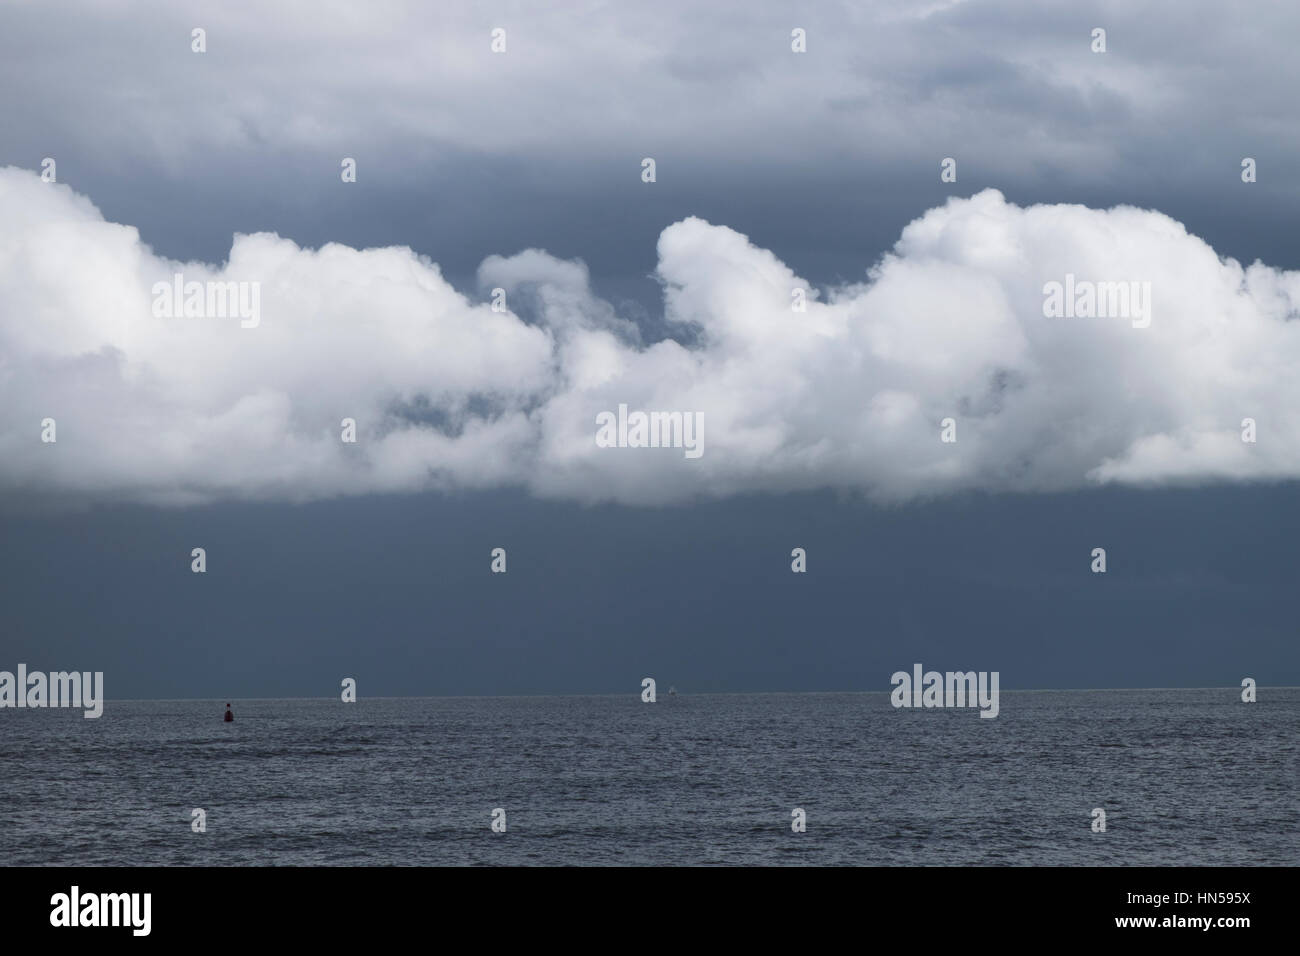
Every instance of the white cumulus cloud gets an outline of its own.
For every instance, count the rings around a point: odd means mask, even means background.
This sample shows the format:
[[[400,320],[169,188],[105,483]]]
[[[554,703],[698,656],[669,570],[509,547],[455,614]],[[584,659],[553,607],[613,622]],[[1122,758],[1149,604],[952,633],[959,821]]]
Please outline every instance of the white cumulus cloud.
[[[513,486],[547,497],[659,504],[740,493],[838,488],[891,500],[970,489],[1048,491],[1111,481],[1140,484],[1300,477],[1299,273],[1226,259],[1158,211],[1064,205],[1014,206],[993,189],[924,212],[859,284],[818,290],[734,230],[693,218],[668,226],[657,240],[667,319],[684,330],[680,340],[643,341],[637,326],[592,292],[586,266],[532,250],[484,261],[479,284],[506,290],[506,312],[456,291],[431,260],[403,246],[360,250],[334,244],[313,251],[271,234],[237,235],[225,264],[180,263],[155,254],[130,226],[107,222],[88,199],[27,171],[7,167],[0,172],[0,484],[7,498],[188,504],[227,499],[296,501],[367,493]],[[622,404],[636,410],[702,414],[704,455],[689,459],[681,449],[597,447],[596,416]],[[1151,283],[1151,324],[1141,329],[1126,317],[1044,317],[1044,285],[1070,274],[1082,281]],[[259,282],[260,323],[243,329],[238,318],[155,316],[153,288],[180,272],[186,281]],[[357,420],[357,443],[340,441],[342,419]],[[957,442],[940,441],[940,422],[955,419]],[[1258,442],[1240,440],[1244,418],[1257,421]],[[795,288],[808,289],[805,313],[790,308]],[[46,417],[57,421],[57,442],[40,440]]]

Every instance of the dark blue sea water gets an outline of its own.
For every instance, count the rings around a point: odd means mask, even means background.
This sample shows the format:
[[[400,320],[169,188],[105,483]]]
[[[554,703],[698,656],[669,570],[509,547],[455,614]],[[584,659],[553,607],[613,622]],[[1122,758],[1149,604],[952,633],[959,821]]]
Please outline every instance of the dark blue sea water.
[[[997,719],[980,719],[976,710],[894,710],[886,694],[679,695],[648,704],[629,696],[235,701],[236,722],[223,724],[224,701],[109,701],[98,721],[63,710],[0,710],[0,864],[20,864],[546,864],[983,864],[1300,864],[1300,812],[1297,808],[1300,689],[1261,688],[1258,703],[1243,704],[1232,687],[1213,690],[1005,692]],[[1106,809],[1107,833],[1090,831],[1090,810]],[[206,809],[207,833],[191,832],[191,809]],[[807,833],[791,832],[793,808],[807,811]],[[505,808],[507,832],[491,832],[491,811]]]

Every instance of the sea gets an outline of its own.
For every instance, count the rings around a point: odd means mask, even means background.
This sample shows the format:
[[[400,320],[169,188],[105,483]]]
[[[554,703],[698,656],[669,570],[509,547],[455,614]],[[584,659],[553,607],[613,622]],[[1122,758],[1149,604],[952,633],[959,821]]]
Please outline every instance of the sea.
[[[113,701],[93,720],[76,710],[0,710],[0,865],[409,866],[532,865],[546,866],[1020,865],[1294,865],[1299,863],[1300,689],[1261,687],[1253,704],[1228,689],[1003,691],[997,718],[980,718],[978,709],[894,709],[887,693],[662,694],[651,704],[636,695],[600,696],[232,700],[235,721],[223,723],[226,700]]]

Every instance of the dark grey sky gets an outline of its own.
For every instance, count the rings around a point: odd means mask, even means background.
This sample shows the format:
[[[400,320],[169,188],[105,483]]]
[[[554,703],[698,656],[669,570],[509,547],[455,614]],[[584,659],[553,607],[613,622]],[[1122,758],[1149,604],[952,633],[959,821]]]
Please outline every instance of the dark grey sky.
[[[934,4],[928,19],[886,3],[874,19],[846,4],[807,14],[796,5],[721,5],[686,28],[673,13],[536,16],[511,8],[454,7],[442,23],[396,5],[380,19],[342,6],[274,25],[169,4],[129,23],[95,7],[76,28],[28,7],[0,13],[0,164],[37,170],[42,156],[57,156],[59,177],[168,258],[222,262],[234,233],[270,231],[307,245],[408,246],[435,261],[459,289],[478,295],[474,272],[485,257],[535,248],[587,262],[593,287],[652,342],[669,335],[654,271],[659,232],[692,214],[739,231],[818,285],[858,282],[924,210],[992,185],[1014,203],[1134,204],[1173,216],[1224,256],[1300,268],[1296,66],[1288,48],[1300,14],[1261,4],[1224,19],[1183,3],[1137,20],[1125,5]],[[179,509],[108,503],[31,515],[0,513],[0,668],[104,670],[108,697],[328,696],[350,675],[364,695],[636,692],[643,675],[691,691],[888,690],[888,674],[917,660],[940,669],[1000,670],[1003,688],[1191,686],[1300,683],[1293,586],[1300,516],[1294,481],[1241,485],[1206,483],[1035,494],[967,492],[883,506],[846,491],[748,494],[656,507],[542,501],[516,489],[364,495],[305,504],[220,502]],[[510,74],[477,54],[498,20],[511,28]],[[789,62],[789,27],[809,28],[808,60]],[[203,60],[188,52],[189,27],[208,23],[210,51]],[[339,156],[359,158],[356,188],[338,189]],[[1087,43],[1092,26],[1108,27],[1110,52],[1093,60]],[[642,156],[656,156],[659,180],[649,192],[636,178]],[[940,158],[959,157],[959,183],[939,183]],[[489,574],[489,550],[508,548],[509,573]],[[1241,157],[1259,159],[1259,183],[1240,183]],[[190,574],[190,548],[207,548],[208,573]],[[808,548],[809,573],[790,573],[792,547]],[[1108,574],[1089,573],[1091,548],[1107,548]]]
[[[224,505],[169,513],[133,507],[6,523],[2,566],[6,659],[44,669],[103,669],[112,695],[122,697],[328,696],[347,675],[368,695],[636,692],[644,675],[686,691],[888,690],[888,675],[917,661],[945,669],[999,669],[1005,688],[1235,685],[1245,675],[1267,684],[1297,684],[1292,544],[1300,530],[1293,487],[1153,492],[1114,489],[1069,495],[962,497],[886,510],[821,494],[750,498],[668,510],[539,503],[517,494],[399,496],[293,507]],[[1091,574],[1089,553],[1099,543],[1108,547],[1108,574]],[[189,572],[190,547],[207,547],[208,573]],[[489,552],[506,546],[509,572],[490,574]],[[789,552],[807,548],[809,572],[791,574]]]

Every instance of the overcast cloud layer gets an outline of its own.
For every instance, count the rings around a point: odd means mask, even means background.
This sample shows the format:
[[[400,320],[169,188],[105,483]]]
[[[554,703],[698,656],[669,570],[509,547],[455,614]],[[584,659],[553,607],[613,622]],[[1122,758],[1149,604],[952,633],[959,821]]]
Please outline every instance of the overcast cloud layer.
[[[0,21],[0,164],[36,168],[45,156],[58,160],[59,180],[92,196],[111,219],[134,224],[164,254],[219,261],[235,232],[275,231],[303,243],[410,244],[433,255],[459,284],[487,254],[538,245],[586,259],[605,294],[647,299],[647,234],[690,214],[739,227],[821,282],[856,278],[845,249],[879,254],[912,216],[949,195],[993,187],[1019,202],[1141,203],[1170,211],[1231,254],[1296,267],[1300,251],[1292,224],[1300,207],[1300,61],[1290,50],[1300,25],[1298,6],[1248,1],[1229,17],[1211,0],[1157,0],[1149,3],[991,0],[791,3],[775,0],[635,4],[379,0],[364,7],[334,0],[264,4],[75,0],[67,5],[5,4]],[[358,160],[358,183],[340,190],[339,163],[345,155]],[[650,155],[660,163],[654,190],[639,182],[640,161]],[[1243,156],[1259,162],[1259,182],[1246,189],[1238,177]],[[958,186],[939,183],[942,158],[959,160]],[[507,53],[492,54],[490,32],[507,30]],[[190,51],[194,28],[207,30],[207,53]],[[1092,53],[1094,28],[1107,30],[1107,53]],[[806,30],[807,53],[790,51],[795,28]]]
[[[226,264],[176,263],[154,255],[131,226],[106,222],[86,196],[10,167],[0,181],[0,487],[41,497],[183,504],[225,499],[295,500],[390,491],[520,486],[544,497],[654,504],[747,492],[841,487],[888,500],[966,489],[1056,491],[1101,482],[1189,482],[1300,477],[1300,387],[1292,371],[1300,359],[1300,273],[1229,261],[1160,212],[1058,205],[1018,208],[992,189],[930,210],[912,222],[866,283],[811,292],[806,314],[791,311],[791,289],[808,286],[774,255],[724,226],[691,219],[672,224],[657,239],[667,317],[684,341],[642,342],[636,326],[590,292],[586,267],[533,250],[482,263],[483,301],[469,301],[443,279],[436,264],[406,248],[309,250],[271,234],[236,236]],[[189,279],[261,283],[260,325],[242,329],[237,318],[155,318],[152,287],[177,272]],[[1086,280],[1150,282],[1151,325],[1139,329],[1127,318],[1045,318],[1043,285],[1069,273]],[[703,413],[704,455],[688,460],[681,449],[599,448],[595,417],[622,404],[633,410]],[[504,287],[511,312],[492,312],[487,289]],[[358,421],[356,445],[339,440],[344,417]],[[1241,441],[1241,422],[1257,419],[1259,442]],[[940,422],[956,419],[957,442],[940,442]],[[44,418],[57,420],[57,443],[40,441]]]
[[[0,38],[0,80],[22,96],[9,106],[8,147],[38,158],[69,152],[69,182],[112,157],[115,165],[137,162],[194,181],[198,167],[255,154],[260,179],[299,179],[310,156],[335,169],[341,154],[363,157],[365,174],[420,180],[459,154],[604,165],[655,155],[670,162],[707,158],[731,167],[812,162],[823,175],[830,167],[910,168],[924,156],[926,180],[942,156],[960,154],[980,170],[1022,178],[1192,178],[1230,183],[1237,160],[1267,147],[1274,174],[1296,153],[1300,134],[1291,121],[1300,66],[1290,53],[1300,13],[1288,4],[1247,3],[1229,17],[1218,3],[1163,0],[1151,3],[924,0],[803,4],[741,0],[696,4],[466,2],[284,3],[272,17],[261,5],[85,0],[69,4],[67,20],[38,4],[9,4]],[[1155,168],[1137,169],[1132,158],[1156,142],[1168,160]],[[206,29],[207,53],[196,57],[189,49],[192,28]],[[1105,56],[1091,52],[1093,28],[1109,33]],[[807,53],[791,55],[791,30],[806,31]],[[506,53],[490,52],[490,32],[506,30]]]

